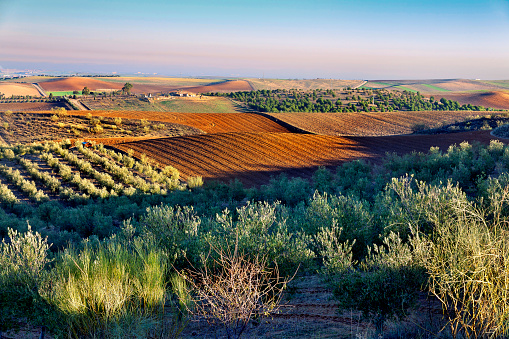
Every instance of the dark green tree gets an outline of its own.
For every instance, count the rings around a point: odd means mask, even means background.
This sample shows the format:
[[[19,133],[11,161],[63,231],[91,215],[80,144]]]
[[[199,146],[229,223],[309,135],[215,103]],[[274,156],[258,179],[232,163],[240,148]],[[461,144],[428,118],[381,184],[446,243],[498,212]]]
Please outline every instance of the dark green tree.
[[[90,90],[89,88],[85,86],[82,91],[83,96],[84,95],[88,95],[90,94]]]
[[[129,95],[131,90],[133,86],[131,83],[127,82],[127,84],[126,82],[122,88],[122,92]]]

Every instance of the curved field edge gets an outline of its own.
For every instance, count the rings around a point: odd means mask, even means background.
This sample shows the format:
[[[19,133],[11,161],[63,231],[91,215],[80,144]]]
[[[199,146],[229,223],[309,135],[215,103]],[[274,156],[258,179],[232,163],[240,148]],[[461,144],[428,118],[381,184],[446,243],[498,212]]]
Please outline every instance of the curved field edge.
[[[88,115],[113,118],[118,117],[124,119],[143,119],[152,121],[167,122],[190,126],[201,130],[207,133],[247,132],[290,132],[290,130],[271,120],[258,114],[250,113],[188,113],[166,112],[130,111],[73,111],[72,115]]]
[[[269,113],[267,114],[297,128],[304,131],[317,134],[339,136],[383,136],[407,134],[413,133],[416,126],[420,125],[428,129],[440,127],[447,124],[463,121],[475,117],[480,112],[470,111],[410,111],[406,112],[335,113]],[[494,112],[490,112],[490,115],[500,115],[505,113]]]
[[[360,159],[367,159],[374,162],[380,161],[386,153],[406,154],[414,151],[427,152],[431,146],[435,146],[445,150],[451,145],[474,140],[487,144],[493,139],[499,139],[491,135],[488,130],[440,135],[422,135],[371,137],[346,137],[284,133],[227,133],[143,140],[116,144],[114,147],[125,152],[133,149],[135,157],[145,154],[163,166],[170,165],[178,169],[183,177],[200,176],[207,180],[227,181],[237,179],[249,186],[269,183],[270,177],[284,172],[291,176],[310,177],[319,166],[337,166],[345,162]]]

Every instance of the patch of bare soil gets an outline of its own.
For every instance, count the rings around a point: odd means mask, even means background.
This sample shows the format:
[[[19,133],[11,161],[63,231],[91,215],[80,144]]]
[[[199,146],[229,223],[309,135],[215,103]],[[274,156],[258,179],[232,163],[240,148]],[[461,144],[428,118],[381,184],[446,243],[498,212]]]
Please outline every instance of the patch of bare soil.
[[[67,115],[59,116],[54,113],[13,113],[9,114],[3,113],[0,117],[0,138],[7,144],[39,142],[53,140],[85,138],[119,138],[124,137],[131,138],[148,137],[153,138],[200,134],[205,133],[197,128],[174,123],[134,119],[119,119],[88,115]]]
[[[457,101],[461,104],[467,104],[478,105],[486,107],[491,107],[497,109],[509,109],[509,91],[490,91],[486,92],[464,93],[455,93],[451,94],[447,93],[440,93],[440,97],[443,97],[449,100]]]
[[[226,81],[212,84],[208,85],[193,87],[189,87],[185,88],[185,91],[195,93],[221,92],[223,93],[241,91],[249,91],[254,90],[250,83],[244,80],[233,80],[231,81]]]
[[[408,111],[403,112],[374,112],[366,113],[362,112],[354,113],[269,113],[269,115],[293,126],[308,132],[326,135],[347,136],[381,136],[407,134],[413,133],[416,127],[420,125],[427,129],[440,127],[444,125],[463,121],[482,112],[464,111]]]
[[[433,145],[445,150],[452,144],[459,144],[464,141],[477,141],[487,144],[496,137],[490,135],[490,131],[479,131],[434,135],[404,135],[373,137],[347,137],[289,133],[235,133],[209,134],[171,138],[150,139],[116,144],[115,147],[123,151],[133,150],[135,155],[139,156],[144,153],[163,166],[170,165],[178,169],[182,177],[201,176],[207,180],[218,180],[226,182],[237,178],[247,186],[265,185],[272,176],[285,172],[290,177],[310,178],[319,166],[336,167],[345,162],[360,159],[365,159],[375,162],[380,162],[387,152],[401,154],[413,152],[427,152]]]
[[[84,87],[88,87],[91,90],[109,89],[110,90],[120,90],[123,86],[123,84],[116,83],[112,82],[108,82],[91,78],[81,77],[70,77],[68,78],[61,78],[53,79],[45,81],[40,81],[39,84],[44,90],[48,92],[59,91],[72,91],[76,90],[81,91]]]
[[[11,103],[0,103],[0,112],[13,111],[21,111],[25,112],[30,111],[48,111],[54,108],[60,107],[64,107],[64,104],[60,102],[13,102]]]
[[[282,302],[280,309],[266,317],[251,321],[244,335],[245,338],[257,338],[261,339],[278,338],[295,338],[299,339],[310,338],[369,338],[374,336],[375,332],[373,325],[368,319],[363,319],[359,311],[340,310],[338,302],[334,300],[332,292],[318,275],[298,278],[291,282]],[[420,328],[436,334],[444,324],[439,303],[422,294],[418,300],[416,309],[410,312],[409,317],[404,321],[388,321],[384,329],[385,334],[389,336],[396,333],[408,333],[408,338],[413,338]],[[205,320],[195,317],[184,330],[181,337],[188,338],[227,338],[224,330],[220,325],[208,324]],[[421,333],[426,331],[421,329]]]
[[[349,80],[327,79],[305,79],[301,80],[287,79],[267,79],[253,78],[248,80],[255,90],[269,90],[284,89],[288,90],[292,89],[301,90],[326,89],[336,89],[349,87],[354,88],[360,85],[365,81],[361,80]]]
[[[39,91],[31,84],[23,83],[0,82],[0,93],[4,94],[7,98],[13,96],[11,95],[18,96],[28,96],[39,97],[40,95]]]

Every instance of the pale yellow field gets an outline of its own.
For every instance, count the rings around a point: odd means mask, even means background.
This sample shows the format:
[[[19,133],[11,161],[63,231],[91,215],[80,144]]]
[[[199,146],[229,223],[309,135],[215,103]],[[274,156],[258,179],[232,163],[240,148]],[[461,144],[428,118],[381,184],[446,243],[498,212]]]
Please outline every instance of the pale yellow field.
[[[285,90],[294,89],[306,90],[321,89],[336,89],[341,88],[360,86],[364,81],[360,80],[348,80],[326,79],[309,79],[303,80],[281,79],[269,79],[249,78],[251,79],[244,79],[249,82],[255,90],[264,90],[287,89]]]
[[[20,95],[27,96],[25,95],[36,96],[40,96],[40,94],[38,90],[30,84],[24,83],[16,83],[0,82],[0,93],[2,93],[7,97],[11,97],[11,95],[16,95],[14,96]]]

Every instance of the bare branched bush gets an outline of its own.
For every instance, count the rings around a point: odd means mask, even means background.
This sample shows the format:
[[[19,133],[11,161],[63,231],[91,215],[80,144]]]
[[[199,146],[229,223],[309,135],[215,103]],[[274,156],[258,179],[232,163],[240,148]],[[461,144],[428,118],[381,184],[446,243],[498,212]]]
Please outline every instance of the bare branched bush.
[[[267,269],[267,260],[262,255],[249,259],[246,255],[239,253],[236,245],[234,250],[219,248],[212,246],[208,256],[203,259],[203,268],[196,270],[189,270],[181,275],[186,279],[194,294],[192,296],[194,308],[189,310],[193,314],[203,316],[211,325],[218,324],[223,326],[229,338],[239,338],[245,331],[250,320],[256,317],[265,316],[277,311],[281,299],[282,293],[290,279],[284,278],[280,276],[277,266],[272,269]]]

